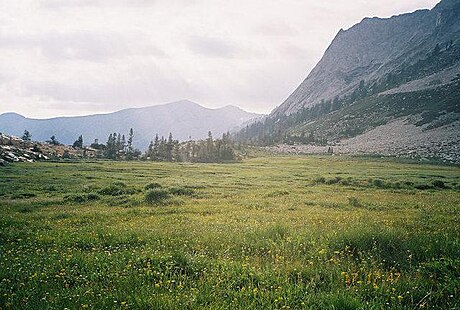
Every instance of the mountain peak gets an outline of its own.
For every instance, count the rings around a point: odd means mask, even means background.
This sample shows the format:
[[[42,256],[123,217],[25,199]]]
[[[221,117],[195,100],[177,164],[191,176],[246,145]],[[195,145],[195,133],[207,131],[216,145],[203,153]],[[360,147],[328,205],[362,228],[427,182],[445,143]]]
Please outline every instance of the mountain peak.
[[[145,148],[156,134],[167,137],[171,132],[176,139],[182,140],[206,138],[209,131],[218,136],[258,116],[257,114],[247,112],[234,106],[218,109],[209,109],[189,100],[182,100],[176,102],[139,108],[126,109],[111,113],[72,117],[64,117],[36,120],[23,117],[15,113],[7,113],[0,116],[0,132],[18,136],[28,129],[36,141],[45,141],[54,134],[59,141],[65,144],[72,144],[79,135],[83,135],[84,141],[88,144],[97,139],[103,143],[110,133],[116,132],[126,135],[132,127],[135,135],[134,141],[135,147]]]
[[[450,42],[455,46],[459,45],[460,19],[460,0],[444,0],[431,10],[421,10],[388,18],[381,18],[377,17],[365,18],[359,23],[346,30],[340,30],[328,48],[320,61],[295,91],[286,99],[284,103],[273,111],[274,114],[289,114],[294,113],[303,107],[309,108],[319,104],[324,101],[331,101],[337,98],[343,98],[352,94],[362,82],[369,85],[382,83],[390,74],[398,74],[402,68],[406,68],[426,58],[437,44],[444,46]],[[455,78],[455,70],[451,70],[448,77],[442,75],[442,80],[447,80]],[[445,62],[451,65],[455,63],[460,66],[458,57],[456,62]],[[431,62],[425,62],[426,66]]]
[[[442,9],[443,10],[447,9],[451,9],[457,6],[460,6],[460,0],[443,0],[437,4],[434,9],[434,10],[438,10]]]
[[[6,118],[11,118],[9,119],[16,118],[26,118],[22,115],[14,112],[7,112],[0,114],[1,117]]]
[[[192,105],[196,105],[201,106],[201,105],[197,103],[187,99],[182,99],[184,100],[180,100],[175,102],[169,103],[171,104],[175,104]]]
[[[222,110],[228,110],[243,111],[241,108],[233,105],[227,105],[220,108]]]

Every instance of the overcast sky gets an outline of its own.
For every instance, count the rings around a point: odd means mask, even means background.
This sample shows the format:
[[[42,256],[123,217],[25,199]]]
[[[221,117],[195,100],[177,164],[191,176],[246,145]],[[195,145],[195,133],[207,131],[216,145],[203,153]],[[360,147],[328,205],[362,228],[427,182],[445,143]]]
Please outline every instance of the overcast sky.
[[[36,118],[109,112],[125,108],[152,105],[188,99],[209,107],[219,107],[231,104],[250,111],[267,113],[282,102],[301,82],[318,61],[340,28],[349,28],[367,16],[387,17],[424,8],[432,8],[438,0],[248,0],[4,0],[0,0],[0,113],[11,111]]]

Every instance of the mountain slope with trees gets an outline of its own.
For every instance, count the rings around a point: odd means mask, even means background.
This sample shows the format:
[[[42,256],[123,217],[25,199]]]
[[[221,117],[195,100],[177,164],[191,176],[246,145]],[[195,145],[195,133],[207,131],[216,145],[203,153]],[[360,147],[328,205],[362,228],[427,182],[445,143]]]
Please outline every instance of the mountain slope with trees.
[[[386,19],[366,18],[360,23],[345,31],[341,29],[321,60],[304,81],[286,101],[263,120],[247,126],[236,135],[237,140],[251,144],[263,145],[286,144],[309,144],[334,146],[379,128],[400,119],[419,128],[425,133],[426,141],[420,140],[415,149],[432,148],[429,140],[447,139],[452,148],[448,149],[441,145],[433,153],[447,158],[460,147],[460,40],[460,0],[444,0],[431,10],[423,10]],[[395,126],[398,135],[409,135],[399,126]],[[369,147],[368,152],[372,153],[376,150]],[[403,139],[394,143],[402,143]],[[365,144],[360,143],[363,149]]]

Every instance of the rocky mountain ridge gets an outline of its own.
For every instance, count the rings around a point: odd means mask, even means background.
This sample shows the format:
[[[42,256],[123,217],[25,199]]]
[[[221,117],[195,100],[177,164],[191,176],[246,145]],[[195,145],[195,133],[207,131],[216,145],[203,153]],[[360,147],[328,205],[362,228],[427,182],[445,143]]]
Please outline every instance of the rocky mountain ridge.
[[[340,30],[318,64],[296,90],[277,108],[273,111],[271,115],[294,113],[304,107],[312,107],[322,102],[351,94],[363,81],[369,86],[386,83],[391,75],[398,76],[404,69],[414,65],[427,58],[429,54],[436,53],[450,46],[452,59],[441,64],[434,70],[427,70],[422,74],[411,74],[400,81],[400,86],[412,81],[442,72],[443,79],[440,83],[445,83],[453,79],[460,71],[460,66],[459,62],[460,52],[458,45],[460,41],[460,0],[444,0],[431,10],[422,10],[389,18],[365,18],[359,23],[347,30]],[[423,88],[419,84],[418,89],[433,87],[437,84],[423,83]],[[403,91],[413,90],[410,86]],[[393,84],[386,88],[392,89]]]
[[[326,152],[331,146],[339,154],[392,155],[402,157],[439,160],[454,163],[460,163],[460,158],[456,154],[460,148],[460,53],[460,0],[444,0],[431,10],[422,10],[389,18],[366,18],[348,30],[340,30],[321,60],[299,87],[278,107],[266,118],[241,130],[236,136],[240,142],[274,147],[278,151],[293,152],[288,145],[294,148],[294,152],[309,153]]]

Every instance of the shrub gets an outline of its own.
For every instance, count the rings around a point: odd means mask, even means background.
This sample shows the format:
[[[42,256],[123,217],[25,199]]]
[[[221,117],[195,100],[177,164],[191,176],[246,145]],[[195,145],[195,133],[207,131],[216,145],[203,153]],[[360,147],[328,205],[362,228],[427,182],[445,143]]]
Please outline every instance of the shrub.
[[[52,185],[48,185],[50,186],[46,186],[44,189],[45,191],[52,192],[57,191],[57,190],[56,186]]]
[[[65,201],[77,203],[83,203],[87,201],[87,199],[85,195],[78,194],[74,194],[72,195],[68,195],[64,197]]]
[[[127,188],[125,183],[119,182],[114,182],[109,186],[102,189],[97,192],[102,195],[117,196],[127,194],[132,194],[136,191],[135,190]]]
[[[193,196],[194,192],[194,190],[189,188],[183,187],[173,187],[169,189],[169,192],[174,195],[185,196]]]
[[[125,183],[120,181],[117,181],[112,183],[114,186],[121,187],[125,188],[126,186],[126,184]]]
[[[66,201],[76,203],[84,203],[88,201],[92,201],[97,200],[101,197],[98,194],[94,193],[90,193],[88,194],[73,194],[65,196],[64,199]]]
[[[353,207],[358,208],[362,207],[362,205],[356,197],[349,197],[348,199],[349,205]]]
[[[433,186],[432,186],[428,184],[418,184],[413,187],[420,190],[424,190],[433,189]]]
[[[443,181],[439,180],[434,180],[432,183],[432,185],[436,188],[442,189],[446,189],[447,187]]]
[[[155,188],[153,189],[149,189],[145,194],[145,201],[150,204],[153,204],[161,202],[169,198],[169,193],[167,190],[159,188]]]
[[[342,178],[337,176],[337,177],[330,179],[326,181],[326,184],[330,185],[339,183],[342,179]]]
[[[87,197],[86,195],[87,200],[97,200],[101,197],[96,193],[89,193],[88,195],[87,193]]]
[[[315,178],[313,182],[315,184],[322,184],[326,182],[326,179],[324,177],[320,176],[320,177]]]
[[[383,180],[379,179],[374,179],[372,182],[373,186],[380,188],[384,188],[385,186],[385,182]]]
[[[147,190],[151,189],[160,188],[162,187],[162,185],[156,182],[150,182],[152,183],[147,183],[149,184],[145,185],[144,189]]]
[[[38,196],[34,193],[28,192],[25,192],[21,193],[13,194],[11,197],[11,199],[21,199],[25,198],[25,199],[34,197]]]

